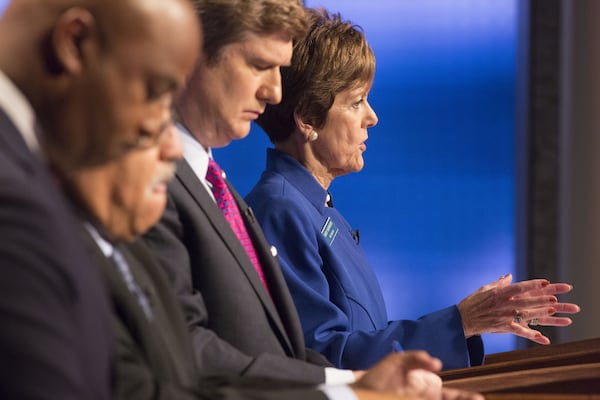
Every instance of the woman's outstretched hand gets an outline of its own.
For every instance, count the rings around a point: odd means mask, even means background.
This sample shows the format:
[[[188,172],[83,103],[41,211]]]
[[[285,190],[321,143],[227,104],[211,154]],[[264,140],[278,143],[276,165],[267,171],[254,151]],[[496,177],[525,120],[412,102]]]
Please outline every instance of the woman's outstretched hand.
[[[511,333],[528,339],[540,344],[549,344],[550,340],[537,330],[530,328],[538,325],[543,326],[569,326],[573,321],[567,317],[554,317],[556,313],[572,314],[580,312],[579,305],[559,302],[555,295],[570,292],[573,286],[563,283],[552,283],[544,279],[535,279],[512,284],[512,274],[507,274],[496,281],[484,286],[464,299],[457,305],[462,318],[465,337],[486,333]]]

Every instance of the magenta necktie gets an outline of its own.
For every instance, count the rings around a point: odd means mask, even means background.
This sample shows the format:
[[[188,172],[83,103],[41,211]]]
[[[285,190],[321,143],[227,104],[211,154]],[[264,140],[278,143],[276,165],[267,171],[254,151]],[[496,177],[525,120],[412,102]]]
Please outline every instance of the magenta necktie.
[[[208,167],[206,177],[207,181],[212,184],[212,191],[218,206],[223,213],[231,228],[241,243],[267,291],[269,292],[262,268],[259,261],[253,244],[249,236],[236,203],[224,180],[223,173],[219,166],[213,159],[209,159]]]

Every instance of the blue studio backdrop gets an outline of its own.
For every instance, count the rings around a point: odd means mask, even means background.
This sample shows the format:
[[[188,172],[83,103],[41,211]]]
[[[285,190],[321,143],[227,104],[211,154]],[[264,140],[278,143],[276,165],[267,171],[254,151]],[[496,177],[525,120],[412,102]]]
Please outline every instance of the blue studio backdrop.
[[[379,124],[370,130],[363,172],[336,178],[331,187],[336,205],[354,227],[361,230],[360,240],[381,282],[391,319],[414,318],[457,302],[480,287],[515,269],[515,170],[515,94],[518,0],[483,1],[479,0],[315,0],[305,2],[309,6],[323,6],[332,11],[337,11],[363,28],[377,58],[377,72],[369,99],[379,118]],[[265,148],[271,146],[265,134],[256,125],[248,138],[223,149],[216,149],[214,154],[244,196],[257,180],[264,167]],[[509,335],[485,335],[486,351],[490,353],[514,349],[516,340]]]

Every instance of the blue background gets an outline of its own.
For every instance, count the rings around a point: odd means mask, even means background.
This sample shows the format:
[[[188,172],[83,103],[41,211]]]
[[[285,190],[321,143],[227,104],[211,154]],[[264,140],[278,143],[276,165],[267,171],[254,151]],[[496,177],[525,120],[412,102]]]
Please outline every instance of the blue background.
[[[370,130],[363,172],[336,178],[331,187],[336,205],[354,227],[361,230],[361,242],[381,282],[391,319],[413,318],[458,302],[480,287],[515,269],[515,170],[515,121],[517,22],[517,0],[482,1],[478,0],[316,0],[305,2],[310,6],[322,5],[332,11],[337,11],[363,28],[377,58],[377,72],[369,100],[379,117],[379,124]],[[264,167],[265,150],[270,144],[261,129],[254,126],[250,136],[223,149],[215,149],[215,155],[241,193],[245,195],[257,180]],[[483,335],[488,353],[514,349],[516,340],[509,335]]]
[[[9,1],[10,0],[0,0],[0,17],[1,17],[4,10],[7,5],[8,5]]]

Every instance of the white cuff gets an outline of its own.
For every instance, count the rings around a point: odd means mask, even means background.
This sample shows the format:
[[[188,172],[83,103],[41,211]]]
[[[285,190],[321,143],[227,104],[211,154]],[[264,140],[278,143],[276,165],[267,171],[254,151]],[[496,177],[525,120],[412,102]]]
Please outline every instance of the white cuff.
[[[323,384],[318,386],[318,389],[322,391],[328,398],[330,400],[358,400],[358,398],[354,392],[349,386],[345,385],[329,385]]]
[[[353,372],[354,371],[325,367],[325,385],[337,385],[350,384],[355,382],[355,378]]]

